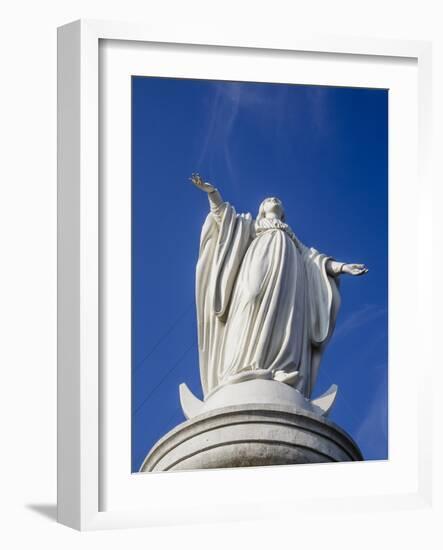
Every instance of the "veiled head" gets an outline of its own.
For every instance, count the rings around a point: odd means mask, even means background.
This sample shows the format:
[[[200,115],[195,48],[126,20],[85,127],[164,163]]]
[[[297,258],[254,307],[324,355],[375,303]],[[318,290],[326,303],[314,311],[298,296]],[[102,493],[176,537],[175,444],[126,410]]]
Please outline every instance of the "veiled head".
[[[285,222],[285,213],[282,201],[275,197],[267,197],[260,205],[257,220],[258,222],[263,218],[268,217],[267,215],[277,218],[283,222]]]

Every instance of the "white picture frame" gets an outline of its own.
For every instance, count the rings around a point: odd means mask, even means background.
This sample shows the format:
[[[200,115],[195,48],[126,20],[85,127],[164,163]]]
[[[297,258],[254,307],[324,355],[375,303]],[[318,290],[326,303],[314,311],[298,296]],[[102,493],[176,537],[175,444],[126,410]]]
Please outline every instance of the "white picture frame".
[[[420,206],[413,227],[418,229],[421,243],[431,242],[430,209],[432,188],[429,174],[431,46],[425,42],[374,40],[340,37],[296,36],[288,41],[240,38],[234,41],[211,40],[204,44],[195,44],[192,33],[174,31],[170,36],[159,35],[143,25],[95,21],[78,21],[60,28],[58,35],[58,221],[58,502],[58,521],[81,530],[270,517],[266,512],[266,501],[279,502],[304,514],[333,506],[344,513],[350,509],[373,510],[430,506],[432,493],[430,419],[431,403],[426,391],[431,382],[432,348],[420,349],[422,376],[414,380],[410,355],[406,397],[398,396],[399,410],[415,426],[412,459],[403,468],[395,458],[386,464],[363,465],[375,478],[384,475],[395,481],[384,493],[355,490],[355,480],[363,476],[356,464],[334,466],[334,475],[344,490],[340,493],[334,485],[328,487],[329,470],[323,468],[316,473],[319,486],[327,487],[326,492],[307,485],[297,497],[283,490],[295,469],[244,470],[153,475],[147,480],[128,472],[120,487],[112,489],[113,498],[103,498],[103,484],[116,483],[119,473],[111,464],[104,465],[110,447],[105,427],[109,414],[106,402],[119,383],[103,385],[103,359],[100,345],[104,321],[103,304],[109,298],[102,282],[109,258],[104,253],[103,239],[109,239],[120,227],[101,222],[103,207],[111,212],[125,204],[125,197],[108,197],[104,206],[100,176],[103,130],[99,125],[102,106],[99,86],[110,82],[100,77],[100,63],[109,63],[111,58],[100,53],[100,45],[107,41],[125,46],[126,52],[143,44],[156,44],[156,50],[149,53],[150,59],[158,62],[159,70],[168,63],[161,53],[161,45],[175,44],[173,53],[192,44],[209,60],[217,47],[235,57],[247,56],[255,52],[270,52],[283,58],[291,53],[302,52],[311,56],[336,57],[348,63],[364,63],[369,75],[371,60],[388,60],[392,67],[408,59],[414,66],[415,76],[409,81],[398,80],[398,90],[417,79],[418,93],[411,89],[408,101],[414,101],[419,123],[411,119],[412,141],[398,145],[411,154],[410,167],[418,166],[418,178],[406,170],[404,176],[410,183],[410,196],[405,196],[405,205],[418,198]],[[391,275],[401,289],[411,293],[413,306],[421,318],[431,318],[430,288],[424,284],[424,271],[418,266],[411,276],[415,285],[400,284],[398,265],[390,265]],[[197,484],[201,488],[209,483],[221,487],[234,482],[249,491],[247,498],[236,498],[236,503],[229,502],[229,496],[218,492],[218,501],[192,499],[190,489]],[[114,75],[130,73],[134,66],[119,50],[116,63],[121,63]],[[420,250],[421,265],[432,265],[432,248],[429,244]],[[124,413],[116,421],[126,439],[129,430]],[[122,147],[122,155],[127,157],[130,146],[120,141],[111,146]],[[396,151],[391,169],[396,171],[401,150]],[[254,492],[258,473],[261,477],[260,494]],[[312,467],[304,467],[304,477],[312,478]],[[391,244],[399,243],[399,235],[393,230]],[[120,402],[126,409],[129,397],[122,394]],[[139,504],[143,494],[148,494],[146,505]],[[170,67],[164,75],[177,76]],[[186,496],[174,499],[174,490]],[[301,488],[300,480],[293,477],[292,482]],[[149,488],[134,488],[150,482]],[[127,210],[121,218],[127,221],[129,214]],[[131,328],[122,326],[127,335]],[[398,428],[399,418],[393,415]],[[418,148],[414,144],[418,135]]]

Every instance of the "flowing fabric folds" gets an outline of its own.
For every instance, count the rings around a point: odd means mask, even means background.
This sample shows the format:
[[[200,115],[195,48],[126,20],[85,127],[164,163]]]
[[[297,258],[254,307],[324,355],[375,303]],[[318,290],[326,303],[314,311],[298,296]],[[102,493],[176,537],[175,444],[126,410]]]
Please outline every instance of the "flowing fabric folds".
[[[209,212],[202,229],[196,277],[196,293],[200,371],[204,396],[219,386],[239,379],[242,375],[268,377],[292,384],[306,396],[310,396],[317,374],[323,349],[333,330],[340,300],[335,280],[326,273],[327,256],[302,245],[291,232],[271,227],[255,228],[251,214],[238,214],[228,202]]]

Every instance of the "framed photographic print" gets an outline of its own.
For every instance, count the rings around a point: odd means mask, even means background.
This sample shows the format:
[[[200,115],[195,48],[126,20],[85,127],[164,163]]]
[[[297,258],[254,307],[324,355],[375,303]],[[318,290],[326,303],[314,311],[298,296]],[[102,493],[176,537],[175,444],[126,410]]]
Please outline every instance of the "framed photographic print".
[[[59,447],[59,522],[81,529],[276,517],[282,508],[303,512],[333,505],[343,509],[427,505],[431,481],[424,475],[430,444],[424,423],[429,405],[423,392],[431,351],[419,344],[427,329],[419,322],[428,306],[422,271],[428,259],[426,213],[426,153],[429,136],[429,45],[420,43],[296,37],[279,43],[241,40],[192,44],[187,37],[160,37],[137,25],[83,21],[59,28]],[[413,249],[418,259],[405,264]]]
[[[279,421],[275,408],[268,411],[268,430],[257,416],[240,429],[242,415],[252,416],[250,408],[230,409],[228,426],[236,425],[235,434],[224,424],[215,429],[213,423],[225,408],[243,403],[289,405],[317,415],[308,420],[329,418],[355,436],[361,452],[350,442],[345,452],[342,432],[332,460],[364,458],[368,460],[387,459],[387,322],[388,90],[381,89],[145,77],[134,76],[132,88],[132,471],[166,468],[183,469],[196,465],[214,467],[239,463],[252,465],[327,460],[331,449],[294,442],[303,436],[291,432],[271,444]],[[218,412],[206,418],[207,430],[198,422],[199,438],[205,438],[205,450],[191,444],[187,422],[183,457],[178,455],[177,443],[183,435],[179,430],[170,442],[175,450],[169,462],[166,440],[142,463],[159,438],[184,420],[211,411]],[[342,280],[344,275],[365,275],[365,266],[342,263],[304,245],[294,232],[297,223],[321,250],[333,249],[336,257],[358,256],[371,266],[371,276],[350,282]],[[180,174],[190,172],[193,162],[214,181],[218,174],[217,191],[195,174],[190,181],[202,192],[203,200]],[[262,211],[261,218],[236,213],[241,206]],[[150,227],[154,216],[162,219],[161,235]],[[332,426],[323,422],[316,429],[328,429],[328,446],[334,438]],[[316,325],[324,323],[323,335],[316,334]],[[200,235],[206,210],[212,210]],[[367,230],[370,217],[377,221],[371,231]],[[290,421],[284,412],[280,429]],[[211,305],[218,295],[225,304]],[[182,407],[177,398],[181,382]],[[194,271],[197,299],[194,303]]]

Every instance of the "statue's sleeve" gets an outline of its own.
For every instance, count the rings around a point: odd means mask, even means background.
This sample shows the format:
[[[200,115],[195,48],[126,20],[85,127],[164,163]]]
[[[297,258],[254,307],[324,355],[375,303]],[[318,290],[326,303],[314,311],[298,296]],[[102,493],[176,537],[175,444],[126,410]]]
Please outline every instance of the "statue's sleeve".
[[[214,314],[222,320],[226,319],[228,306],[240,265],[250,243],[251,237],[251,228],[252,220],[250,214],[236,214],[235,209],[227,203],[227,205],[223,214],[223,218],[220,230],[215,260],[213,268],[215,273],[213,305]]]
[[[338,280],[327,273],[326,265],[330,257],[317,251],[313,248],[308,248],[300,243],[307,276],[307,295],[311,349],[311,359],[309,383],[306,394],[310,396],[316,381],[323,352],[333,332],[340,305],[340,296],[338,288]]]
[[[228,203],[224,202],[219,194],[218,190],[214,190],[213,192],[208,194],[208,198],[210,206],[210,211],[212,215],[214,220],[220,228],[221,224],[222,225],[224,213],[227,207]]]
[[[308,285],[308,298],[310,314],[311,336],[312,345],[321,346],[328,338],[334,327],[336,317],[340,303],[340,296],[338,291],[336,279],[328,274],[326,268],[326,264],[331,257],[319,252],[313,248],[308,248],[302,245],[302,254],[305,262]]]
[[[208,214],[201,233],[199,256],[196,273],[196,294],[200,363],[202,383],[205,393],[213,384],[208,366],[214,362],[221,340],[228,312],[230,299],[241,262],[251,240],[251,226],[253,222],[250,214],[237,214],[233,206],[228,203],[223,203],[214,209]]]

